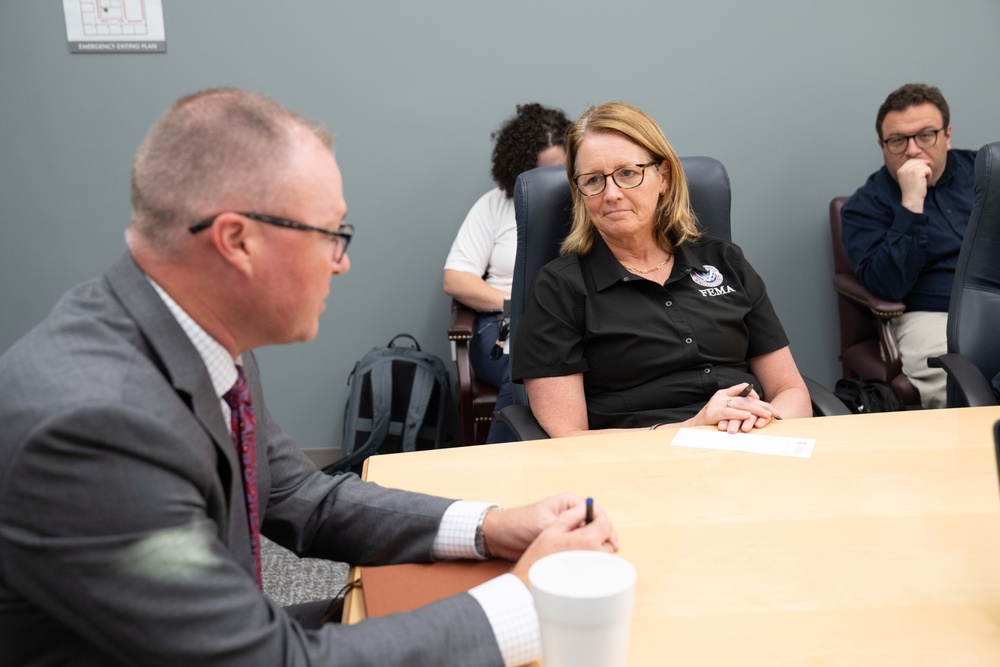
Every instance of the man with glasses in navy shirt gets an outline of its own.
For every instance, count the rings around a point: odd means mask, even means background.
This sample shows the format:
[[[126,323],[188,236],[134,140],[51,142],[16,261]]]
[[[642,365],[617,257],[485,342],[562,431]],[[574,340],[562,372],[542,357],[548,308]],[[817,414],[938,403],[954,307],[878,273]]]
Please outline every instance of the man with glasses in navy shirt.
[[[972,207],[975,151],[951,149],[952,130],[948,104],[938,88],[911,82],[890,93],[877,113],[876,129],[885,164],[842,206],[842,239],[855,272],[870,292],[883,299],[903,302],[908,310],[893,322],[902,357],[903,371],[919,391],[922,407],[929,408],[945,406],[946,372],[927,367],[927,358],[945,354],[947,313],[956,263]]]

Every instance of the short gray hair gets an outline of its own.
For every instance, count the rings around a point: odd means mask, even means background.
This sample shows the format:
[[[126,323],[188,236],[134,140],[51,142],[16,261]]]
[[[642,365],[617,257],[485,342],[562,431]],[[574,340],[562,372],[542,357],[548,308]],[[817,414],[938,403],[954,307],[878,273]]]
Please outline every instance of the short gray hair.
[[[175,102],[155,124],[137,150],[131,173],[132,226],[157,250],[166,251],[176,247],[189,226],[208,216],[228,210],[266,209],[280,197],[283,172],[292,153],[294,128],[305,128],[332,150],[333,143],[330,134],[318,124],[258,93],[232,88],[213,88],[190,94]]]

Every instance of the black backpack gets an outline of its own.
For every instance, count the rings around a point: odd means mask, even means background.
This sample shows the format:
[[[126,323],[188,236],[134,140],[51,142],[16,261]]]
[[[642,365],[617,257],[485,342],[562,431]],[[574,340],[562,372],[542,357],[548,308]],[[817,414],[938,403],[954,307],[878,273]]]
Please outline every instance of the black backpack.
[[[343,457],[322,470],[330,474],[348,471],[359,472],[365,459],[376,453],[392,453],[439,448],[446,443],[446,411],[450,379],[447,369],[441,359],[420,349],[419,343],[410,334],[397,334],[386,347],[375,348],[357,362],[348,379],[351,390],[346,406],[341,447]],[[400,338],[412,341],[413,347],[397,347],[396,343]]]
[[[905,406],[886,382],[879,380],[840,379],[836,382],[834,393],[853,413],[861,414],[904,410]]]

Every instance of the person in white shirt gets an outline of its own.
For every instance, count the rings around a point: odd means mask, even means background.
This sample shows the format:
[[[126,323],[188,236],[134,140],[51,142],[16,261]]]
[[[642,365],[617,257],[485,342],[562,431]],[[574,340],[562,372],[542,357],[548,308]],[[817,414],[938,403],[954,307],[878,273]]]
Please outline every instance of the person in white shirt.
[[[513,198],[514,185],[518,174],[537,167],[563,165],[565,161],[564,135],[571,122],[562,111],[535,103],[517,105],[517,113],[492,135],[495,142],[492,158],[492,175],[497,187],[484,194],[472,207],[461,226],[446,260],[444,271],[444,292],[478,313],[470,348],[470,362],[476,377],[500,389],[496,406],[496,411],[511,403],[508,355],[493,359],[491,352],[500,332],[504,299],[510,296],[517,240]],[[491,427],[488,443],[514,440],[514,436],[506,426],[495,422]]]

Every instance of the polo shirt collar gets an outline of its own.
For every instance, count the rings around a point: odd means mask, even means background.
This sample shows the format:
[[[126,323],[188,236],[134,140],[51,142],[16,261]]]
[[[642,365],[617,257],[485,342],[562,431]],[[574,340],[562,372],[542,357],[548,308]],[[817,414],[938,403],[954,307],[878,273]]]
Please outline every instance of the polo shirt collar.
[[[614,256],[600,234],[595,232],[593,247],[586,260],[591,269],[596,288],[600,291],[623,279],[627,279],[629,275]]]
[[[594,279],[595,285],[598,290],[603,290],[620,281],[629,281],[634,279],[634,275],[625,269],[613,254],[598,232],[595,236],[593,248],[586,258]],[[704,265],[693,256],[687,244],[675,245],[674,268],[671,275],[671,280],[687,275],[693,271],[700,273],[705,271]]]
[[[693,273],[703,273],[707,270],[702,262],[692,253],[692,247],[688,244],[677,244],[675,248],[674,270],[671,274],[676,277],[684,276]]]

